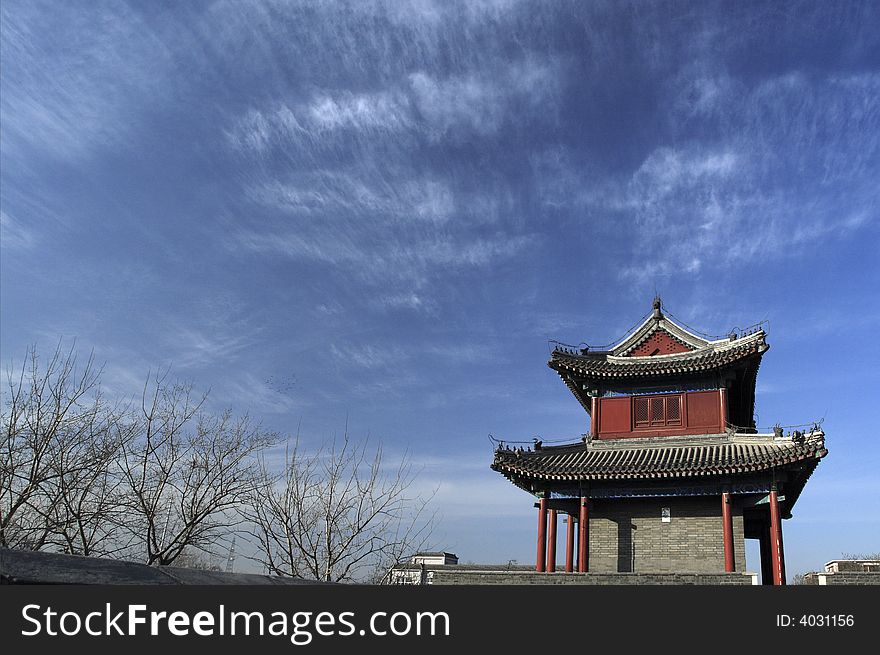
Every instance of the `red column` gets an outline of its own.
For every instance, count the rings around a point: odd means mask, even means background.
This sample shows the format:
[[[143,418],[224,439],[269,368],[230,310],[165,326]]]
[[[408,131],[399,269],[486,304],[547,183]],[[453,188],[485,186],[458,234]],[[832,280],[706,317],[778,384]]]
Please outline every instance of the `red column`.
[[[591,436],[596,437],[598,433],[598,422],[599,400],[596,396],[591,397]]]
[[[589,547],[588,538],[588,498],[581,496],[580,503],[578,563],[578,572],[587,572],[588,568],[588,551]]]
[[[572,572],[574,569],[574,548],[575,528],[574,530],[575,519],[573,515],[569,513],[567,521],[566,555],[565,564],[565,572]]]
[[[556,532],[557,526],[557,509],[549,509],[549,521],[546,572],[555,572],[556,558],[556,544],[557,536]]]
[[[785,565],[784,546],[783,531],[783,524],[780,519],[779,526],[779,534],[778,532],[779,539],[780,561],[780,573],[783,584],[787,584],[786,572]]]
[[[725,431],[727,428],[728,417],[727,402],[727,389],[722,387],[719,391],[720,397],[720,422],[722,431]]]
[[[731,505],[731,498],[729,493],[723,491],[722,496],[723,539],[725,572],[735,572],[735,566],[733,536],[733,527]]]
[[[778,501],[778,495],[776,490],[770,491],[770,538],[771,560],[773,575],[773,585],[785,585],[785,580],[781,533],[782,535],[781,519]]]
[[[542,496],[539,501],[538,524],[537,559],[536,560],[536,572],[545,572],[546,535],[547,523],[547,499]]]

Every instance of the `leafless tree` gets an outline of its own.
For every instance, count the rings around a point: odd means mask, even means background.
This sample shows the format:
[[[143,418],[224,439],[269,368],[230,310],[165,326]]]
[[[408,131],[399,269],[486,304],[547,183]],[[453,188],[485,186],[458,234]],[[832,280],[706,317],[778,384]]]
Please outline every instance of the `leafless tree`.
[[[223,571],[223,568],[217,564],[217,560],[204,552],[193,549],[185,549],[175,560],[173,564],[175,567],[207,571]]]
[[[54,449],[53,466],[55,474],[48,486],[48,497],[51,501],[51,510],[45,521],[52,527],[49,542],[65,552],[75,554],[107,557],[132,555],[131,515],[120,460],[123,450],[135,437],[134,425],[127,418],[127,407],[107,406],[92,415],[81,418],[89,424],[77,438],[59,440]]]
[[[369,451],[366,441],[359,445],[352,443],[346,431],[341,443],[333,442],[310,454],[301,453],[298,440],[286,450],[280,473],[262,460],[262,483],[256,488],[245,511],[258,552],[255,557],[270,573],[335,582],[356,580],[379,582],[394,563],[422,547],[429,537],[434,517],[426,514],[430,499],[421,498],[411,491],[415,477],[409,457],[405,456],[395,465],[387,467],[381,447]]]
[[[58,506],[58,493],[66,487],[65,480],[101,470],[107,450],[97,445],[106,426],[104,420],[105,408],[98,386],[100,374],[91,357],[79,368],[73,347],[64,353],[60,343],[43,367],[35,347],[29,348],[24,362],[18,371],[10,369],[4,396],[0,441],[0,545],[13,548],[40,549],[51,543],[69,519],[66,508]]]
[[[258,559],[273,573],[332,581],[381,579],[390,567],[425,544],[434,518],[426,515],[428,501],[411,492],[415,477],[408,456],[389,467],[381,449],[351,442],[346,431],[343,439],[306,455],[295,445],[286,451],[280,472],[270,469],[263,453],[278,440],[246,416],[238,418],[228,411],[210,415],[205,409],[205,396],[194,396],[191,385],[169,380],[167,373],[148,377],[139,403],[109,403],[100,392],[100,372],[91,357],[79,367],[73,348],[66,352],[59,346],[43,365],[35,348],[29,348],[24,365],[9,374],[4,396],[0,440],[0,547],[61,550],[77,554],[117,557],[137,554],[150,564],[167,565],[215,550],[242,526],[242,513],[259,548]]]
[[[229,410],[213,416],[202,410],[206,397],[194,398],[190,384],[168,381],[168,374],[148,377],[140,403],[109,403],[100,392],[100,373],[91,357],[80,367],[73,347],[67,352],[59,346],[43,365],[35,347],[29,348],[23,366],[10,370],[4,394],[0,441],[0,546],[31,549],[50,549],[85,555],[143,557],[148,563],[166,565],[197,550],[208,550],[238,522],[234,510],[252,490],[261,469],[255,455],[277,440],[246,417],[234,417]]]
[[[790,584],[795,586],[799,585],[803,585],[807,584],[806,579],[806,573],[798,573],[792,576]]]
[[[147,564],[170,565],[187,549],[208,550],[239,522],[233,512],[241,500],[253,490],[259,470],[256,455],[275,441],[275,436],[263,430],[247,417],[236,418],[228,411],[214,417],[201,411],[206,397],[194,399],[190,384],[167,383],[166,376],[155,376],[145,385],[136,437],[124,445],[122,459],[123,476],[130,496],[130,509],[135,515],[135,536],[141,539]]]

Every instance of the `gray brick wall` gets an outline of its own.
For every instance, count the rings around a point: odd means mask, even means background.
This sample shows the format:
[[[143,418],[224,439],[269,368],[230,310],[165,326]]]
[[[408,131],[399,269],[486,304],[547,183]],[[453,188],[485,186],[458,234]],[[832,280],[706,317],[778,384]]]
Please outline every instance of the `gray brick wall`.
[[[468,570],[464,568],[460,570],[434,570],[431,583],[437,585],[597,585],[605,586],[612,585],[751,585],[755,583],[753,576],[739,573],[703,574],[695,573],[588,573],[584,574],[570,573],[539,573],[532,571],[502,571]]]
[[[804,584],[811,585],[880,585],[880,573],[864,572],[840,572],[836,573],[807,573],[804,577]]]
[[[593,501],[589,522],[590,571],[597,573],[620,572],[651,573],[720,573],[724,571],[723,530],[720,497],[694,497],[690,498],[642,499],[597,499]],[[736,572],[746,572],[742,511],[734,497],[733,516],[735,567]],[[670,521],[665,523],[660,519],[663,506],[670,509]]]

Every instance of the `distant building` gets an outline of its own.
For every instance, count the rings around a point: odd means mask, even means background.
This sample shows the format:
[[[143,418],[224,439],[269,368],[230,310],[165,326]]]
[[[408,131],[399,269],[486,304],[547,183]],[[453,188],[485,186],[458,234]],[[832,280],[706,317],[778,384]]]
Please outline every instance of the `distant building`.
[[[550,446],[536,439],[532,449],[499,444],[490,467],[538,499],[536,572],[556,572],[557,514],[568,515],[564,565],[566,572],[671,574],[690,573],[713,575],[745,571],[745,538],[759,540],[764,584],[785,584],[782,520],[791,517],[792,509],[819,460],[827,454],[823,432],[816,425],[809,429],[758,434],[754,420],[756,379],[763,354],[769,349],[761,326],[722,338],[704,338],[667,317],[657,297],[651,314],[623,340],[607,349],[555,345],[548,363],[589,415],[589,433],[576,442]]]
[[[852,559],[848,560],[833,560],[825,564],[824,568],[826,573],[856,572],[873,573],[880,573],[880,560],[859,560]]]
[[[458,565],[458,558],[456,554],[445,552],[421,552],[423,553],[418,553],[411,558],[411,563],[416,564],[424,563],[426,565]]]
[[[824,572],[814,572],[806,573],[803,577],[803,584],[808,585],[830,586],[837,585],[880,585],[880,560],[874,559],[840,559],[827,562],[824,567]]]
[[[389,584],[416,585],[504,584],[516,584],[520,582],[515,576],[528,573],[534,576],[534,567],[518,565],[514,559],[502,564],[477,564],[469,563],[459,564],[459,559],[455,554],[443,552],[422,552],[412,557],[409,562],[397,565],[390,570]]]
[[[458,565],[458,558],[456,554],[445,552],[421,552],[413,555],[408,563],[397,565],[391,569],[389,579],[390,584],[399,585],[406,585],[431,584],[433,576],[433,571],[440,567],[454,566]]]

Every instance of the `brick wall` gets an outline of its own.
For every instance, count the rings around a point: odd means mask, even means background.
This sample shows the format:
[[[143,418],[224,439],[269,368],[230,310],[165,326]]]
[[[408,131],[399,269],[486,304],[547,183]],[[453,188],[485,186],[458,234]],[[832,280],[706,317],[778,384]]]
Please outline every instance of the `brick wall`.
[[[617,572],[656,573],[720,573],[724,571],[723,532],[720,497],[694,497],[690,498],[642,499],[597,499],[593,501],[589,522],[590,571],[598,573]],[[742,511],[735,500],[732,508],[735,563],[735,571],[740,572],[746,571]],[[661,519],[663,506],[670,508],[670,521],[664,523]]]
[[[579,573],[538,573],[534,571],[501,571],[469,570],[464,568],[460,570],[435,570],[430,584],[441,585],[602,585],[748,585],[756,584],[756,576],[738,573],[701,574],[697,573]]]
[[[880,585],[880,573],[868,572],[840,572],[836,573],[807,573],[804,577],[804,584],[811,585]]]

